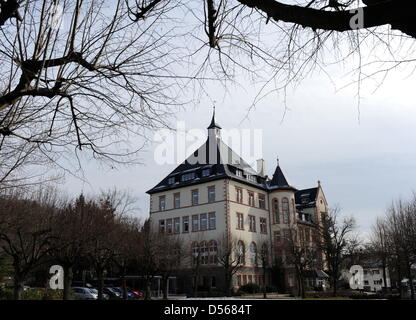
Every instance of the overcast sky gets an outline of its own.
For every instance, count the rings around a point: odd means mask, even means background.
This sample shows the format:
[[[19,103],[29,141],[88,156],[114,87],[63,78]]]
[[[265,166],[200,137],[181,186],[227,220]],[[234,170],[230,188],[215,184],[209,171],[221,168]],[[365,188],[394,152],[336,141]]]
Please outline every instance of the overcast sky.
[[[270,95],[259,103],[245,116],[259,88],[240,80],[243,86],[227,87],[228,93],[218,84],[207,85],[206,89],[209,95],[201,99],[199,104],[178,113],[172,121],[183,120],[188,129],[205,129],[209,124],[212,112],[212,100],[216,100],[218,122],[225,129],[263,129],[263,153],[268,174],[272,175],[276,165],[276,156],[280,158],[280,164],[290,184],[298,188],[314,187],[320,179],[330,206],[339,205],[344,215],[352,215],[357,219],[358,230],[364,233],[369,231],[377,216],[382,215],[393,198],[410,196],[415,187],[416,175],[416,160],[415,136],[416,118],[414,80],[397,71],[391,74],[380,89],[374,92],[374,87],[365,82],[360,91],[360,107],[357,103],[357,85],[338,90],[345,82],[353,80],[350,76],[345,76],[346,69],[334,68],[330,71],[332,82],[324,74],[315,73],[295,88],[287,91],[285,106],[283,95]],[[149,197],[145,192],[167,175],[177,165],[156,165],[153,153],[154,144],[141,154],[144,165],[115,170],[102,169],[97,163],[90,161],[84,164],[85,175],[91,184],[86,184],[79,180],[67,177],[63,187],[72,194],[97,192],[101,189],[114,187],[128,189],[139,199],[141,217],[148,217]]]

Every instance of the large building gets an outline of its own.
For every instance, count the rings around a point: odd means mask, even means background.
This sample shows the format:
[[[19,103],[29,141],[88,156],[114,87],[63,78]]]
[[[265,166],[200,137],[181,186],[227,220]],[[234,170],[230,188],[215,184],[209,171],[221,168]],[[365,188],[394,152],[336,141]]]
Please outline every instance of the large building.
[[[224,269],[218,262],[217,257],[232,244],[236,247],[233,254],[238,255],[239,269],[233,276],[233,284],[235,288],[248,283],[263,284],[260,253],[267,252],[267,271],[266,284],[277,286],[279,291],[289,291],[297,286],[296,275],[288,258],[290,254],[285,243],[295,229],[297,236],[296,241],[305,241],[313,243],[317,239],[316,224],[327,211],[328,206],[320,183],[315,187],[301,190],[289,185],[278,162],[271,179],[264,173],[264,160],[257,161],[257,171],[252,167],[221,140],[221,128],[216,121],[214,112],[208,131],[208,137],[205,143],[181,164],[146,193],[150,194],[150,218],[152,230],[177,237],[185,249],[184,257],[181,268],[176,273],[178,287],[184,291],[190,291],[192,287],[195,259],[198,255],[198,284],[207,289],[223,288],[224,280]],[[307,270],[317,276],[307,280],[311,286],[319,284],[319,270]],[[317,254],[317,269],[322,268],[322,254]]]

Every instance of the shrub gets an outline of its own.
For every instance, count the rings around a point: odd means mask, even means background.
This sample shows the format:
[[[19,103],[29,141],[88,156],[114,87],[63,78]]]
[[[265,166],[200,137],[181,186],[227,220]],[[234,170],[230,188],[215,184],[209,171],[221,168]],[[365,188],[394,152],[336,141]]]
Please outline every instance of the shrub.
[[[261,289],[257,284],[251,283],[244,285],[240,287],[239,291],[246,293],[252,294],[261,292]]]

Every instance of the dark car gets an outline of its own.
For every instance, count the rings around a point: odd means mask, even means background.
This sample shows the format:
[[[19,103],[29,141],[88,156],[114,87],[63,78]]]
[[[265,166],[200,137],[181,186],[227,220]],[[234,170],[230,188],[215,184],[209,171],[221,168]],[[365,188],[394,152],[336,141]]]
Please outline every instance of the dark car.
[[[120,293],[120,291],[113,287],[104,287],[103,290],[103,292],[109,296],[109,299],[115,300],[120,299],[122,299],[122,293]]]

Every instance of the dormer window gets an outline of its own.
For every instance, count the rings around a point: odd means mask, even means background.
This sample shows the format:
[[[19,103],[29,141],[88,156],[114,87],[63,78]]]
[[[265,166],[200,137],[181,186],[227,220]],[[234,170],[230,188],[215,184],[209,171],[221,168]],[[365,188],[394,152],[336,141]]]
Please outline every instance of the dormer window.
[[[256,182],[256,177],[253,175],[247,175],[247,180],[251,181]]]
[[[210,169],[205,169],[203,170],[202,171],[202,176],[205,177],[209,176],[210,174]]]
[[[174,177],[170,177],[169,179],[168,177],[168,184],[170,185],[175,183],[175,178]]]
[[[238,170],[237,168],[236,172],[236,176],[241,177],[243,177],[243,171],[242,170]]]
[[[192,173],[188,173],[181,176],[181,180],[182,182],[192,180],[195,178],[195,174],[193,171]]]

